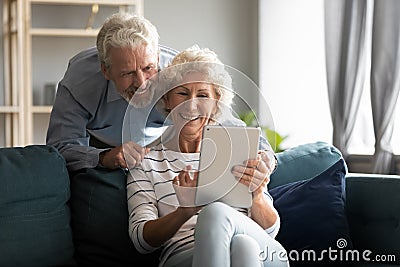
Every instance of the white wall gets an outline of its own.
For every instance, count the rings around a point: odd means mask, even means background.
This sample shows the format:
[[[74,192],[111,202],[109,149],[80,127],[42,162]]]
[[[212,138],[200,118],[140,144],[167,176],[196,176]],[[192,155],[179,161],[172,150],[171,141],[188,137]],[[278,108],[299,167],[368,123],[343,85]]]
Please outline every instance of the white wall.
[[[160,42],[165,45],[172,47],[178,50],[182,50],[191,46],[197,44],[201,47],[207,47],[216,52],[219,56],[223,63],[237,69],[245,74],[258,84],[258,0],[167,0],[145,0],[144,7],[144,11],[145,17],[151,21],[158,29],[160,36]],[[253,90],[249,93],[247,88],[235,88],[240,95],[247,95],[253,108],[257,109],[258,105],[258,100],[257,92]]]
[[[320,141],[331,142],[332,129],[327,94],[324,54],[323,15],[323,1],[319,0],[296,1],[288,0],[207,0],[200,1],[190,0],[146,0],[144,8],[146,17],[156,25],[159,31],[161,43],[181,50],[196,43],[201,46],[210,48],[219,54],[223,62],[247,74],[258,85],[262,86],[264,97],[260,102],[267,102],[271,112],[276,131],[288,137],[282,146],[289,147],[309,142]],[[260,100],[257,91],[248,92],[247,88],[234,88],[242,95],[246,95],[252,100],[250,104],[257,112]],[[265,106],[260,109],[260,114],[270,114]]]
[[[323,59],[323,33],[322,0],[295,1],[283,0],[144,0],[144,15],[155,24],[159,31],[162,43],[179,50],[184,49],[194,44],[198,44],[202,47],[208,47],[216,52],[224,63],[244,73],[257,84],[262,84],[266,98],[271,109],[276,128],[280,133],[289,135],[285,145],[290,146],[316,140],[331,141],[331,128],[329,109],[326,94],[325,74]],[[41,47],[34,52],[35,71],[45,68],[50,64],[55,72],[52,76],[61,78],[67,62],[56,57],[51,61],[40,61],[44,58],[38,51],[53,51],[56,45],[41,41],[33,45]],[[249,92],[249,88],[235,88],[240,95],[246,95],[252,107],[257,111],[259,102],[258,92],[254,91]],[[43,84],[49,77],[35,72],[34,91],[38,92],[43,88]],[[264,43],[260,55],[264,64],[259,67],[259,35]],[[310,15],[309,11],[321,9],[317,15]],[[55,62],[60,65],[59,69],[52,66]],[[88,40],[81,40],[84,47]],[[327,102],[314,99],[321,97]],[[263,26],[258,27],[258,19]],[[265,108],[261,108],[261,113],[265,113]],[[34,98],[40,99],[40,94]]]

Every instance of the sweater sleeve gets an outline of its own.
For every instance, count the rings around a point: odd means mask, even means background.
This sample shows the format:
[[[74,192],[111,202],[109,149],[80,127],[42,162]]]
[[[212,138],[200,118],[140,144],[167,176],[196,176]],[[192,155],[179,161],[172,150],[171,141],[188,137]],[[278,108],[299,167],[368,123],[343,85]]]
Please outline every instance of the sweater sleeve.
[[[130,173],[127,178],[127,195],[129,218],[129,235],[135,247],[139,252],[144,254],[152,252],[158,248],[149,245],[143,238],[143,230],[144,226],[147,221],[157,219],[158,217],[158,212],[154,188],[151,182],[140,167],[130,170]]]

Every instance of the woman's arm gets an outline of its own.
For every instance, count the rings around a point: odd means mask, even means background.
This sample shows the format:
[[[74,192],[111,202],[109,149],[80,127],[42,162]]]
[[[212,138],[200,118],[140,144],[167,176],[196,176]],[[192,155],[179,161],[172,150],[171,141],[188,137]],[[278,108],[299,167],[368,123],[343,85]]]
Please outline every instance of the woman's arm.
[[[251,218],[255,221],[264,229],[271,228],[278,220],[278,213],[273,205],[273,201],[271,195],[263,193],[267,191],[267,186],[261,185],[257,190],[253,192],[253,200],[250,213],[251,213]]]
[[[195,214],[199,211],[200,207],[179,207],[163,217],[157,217],[161,213],[158,209],[159,205],[157,204],[156,197],[153,185],[144,172],[140,168],[136,168],[128,175],[127,182],[127,191],[129,215],[129,234],[136,248],[139,252],[146,253],[153,251],[174,236],[181,226]],[[187,172],[183,171],[176,177],[173,184],[177,185],[180,176],[181,186],[188,186],[185,182],[189,176]]]
[[[274,207],[272,199],[266,192],[271,170],[269,165],[268,167],[264,159],[263,161],[261,154],[255,159],[250,159],[243,165],[238,165],[234,167],[232,172],[234,176],[238,178],[241,183],[249,187],[253,195],[253,199],[251,209],[251,218],[259,224],[264,230],[273,226],[278,222],[279,215]]]
[[[181,206],[167,215],[155,220],[149,221],[145,224],[143,234],[145,240],[153,246],[159,246],[169,239],[172,238],[182,225],[201,209],[201,207],[194,207],[194,190],[186,190],[189,188],[195,188],[197,181],[197,173],[192,178],[189,173],[191,167],[187,165],[187,168],[179,173],[179,175],[174,178],[173,183],[176,194]],[[188,202],[189,199],[189,203],[181,203],[184,202]],[[181,187],[184,190],[180,190]]]
[[[187,208],[178,207],[175,211],[170,213],[167,215],[154,220],[148,221],[144,224],[143,235],[145,241],[150,245],[154,247],[158,247],[174,236],[179,229],[187,220],[191,218],[193,214],[187,211]]]

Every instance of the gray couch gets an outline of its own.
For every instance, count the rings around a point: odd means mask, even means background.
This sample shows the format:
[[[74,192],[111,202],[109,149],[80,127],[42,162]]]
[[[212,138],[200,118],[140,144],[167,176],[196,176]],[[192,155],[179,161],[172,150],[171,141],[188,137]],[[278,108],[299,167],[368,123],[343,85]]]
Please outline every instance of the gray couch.
[[[136,252],[129,238],[127,230],[128,218],[126,203],[125,176],[121,170],[111,171],[97,168],[84,170],[74,173],[67,173],[64,160],[54,147],[37,145],[33,146],[0,149],[0,266],[139,266],[139,262],[147,262],[146,266],[156,266],[158,254],[142,255]],[[271,176],[270,190],[274,195],[277,208],[281,215],[282,225],[278,238],[292,254],[291,266],[400,266],[400,176],[355,174],[347,172],[345,163],[338,149],[324,143],[318,142],[300,146],[278,153],[279,169]],[[316,259],[301,257],[301,253],[315,251],[319,253],[326,248],[336,249],[336,259],[330,259],[325,253],[323,262]],[[335,206],[335,210],[331,212],[331,206]],[[307,237],[302,239],[301,233]]]

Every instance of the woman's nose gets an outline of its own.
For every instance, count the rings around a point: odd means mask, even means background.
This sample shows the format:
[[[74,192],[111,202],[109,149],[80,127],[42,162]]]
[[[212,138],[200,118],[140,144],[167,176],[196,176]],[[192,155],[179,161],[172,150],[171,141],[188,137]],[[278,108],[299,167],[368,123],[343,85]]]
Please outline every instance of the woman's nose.
[[[197,107],[198,103],[197,98],[193,97],[191,97],[188,102],[188,106],[190,110],[197,110]]]

